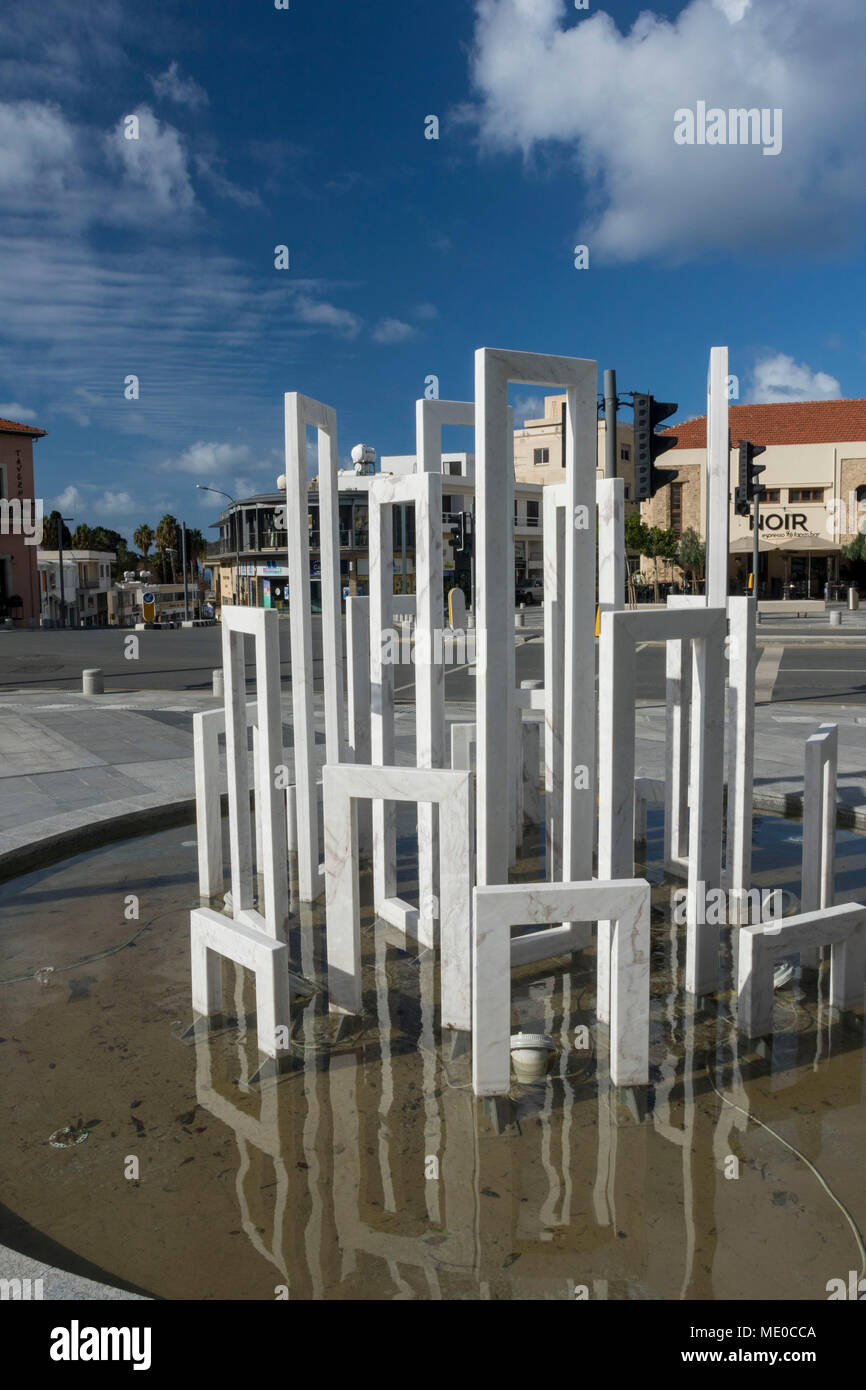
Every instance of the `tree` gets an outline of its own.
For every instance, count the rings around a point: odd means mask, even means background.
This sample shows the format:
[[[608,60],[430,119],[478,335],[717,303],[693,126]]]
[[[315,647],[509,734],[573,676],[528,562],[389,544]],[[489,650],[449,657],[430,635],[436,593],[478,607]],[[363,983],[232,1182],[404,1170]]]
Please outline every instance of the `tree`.
[[[64,549],[70,548],[72,542],[71,533],[63,521],[60,511],[54,510],[43,524],[43,531],[42,548],[48,551],[54,551],[58,549],[58,526],[62,526],[62,545]]]
[[[670,560],[676,557],[677,549],[677,540],[673,531],[651,526],[648,530],[645,548],[643,553],[654,561],[654,602],[659,603],[659,585],[658,562],[660,558]]]
[[[695,530],[689,527],[682,533],[677,550],[677,556],[678,562],[691,581],[692,589],[694,589],[696,578],[703,577],[706,559],[706,547]]]
[[[155,538],[152,528],[148,524],[142,523],[135,531],[133,535],[133,542],[137,547],[143,559],[147,558],[148,551],[153,543]]]
[[[166,514],[157,525],[155,536],[155,542],[160,558],[160,568],[162,576],[162,582],[167,582],[166,576],[170,571],[172,582],[176,579],[175,562],[175,549],[177,542],[178,524],[176,519],[170,514]],[[166,553],[170,558],[170,570],[166,563]]]
[[[72,536],[71,544],[73,549],[80,550],[87,550],[96,548],[94,541],[94,531],[85,523],[79,523],[76,528]]]

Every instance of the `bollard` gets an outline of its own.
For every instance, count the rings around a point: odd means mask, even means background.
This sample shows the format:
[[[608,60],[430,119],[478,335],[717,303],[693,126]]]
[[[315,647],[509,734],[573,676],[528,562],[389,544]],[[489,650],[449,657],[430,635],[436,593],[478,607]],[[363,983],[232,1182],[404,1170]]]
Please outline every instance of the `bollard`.
[[[850,586],[848,590],[848,605],[849,611],[856,611],[859,607],[859,592],[858,588],[854,586]]]
[[[212,693],[214,697],[224,699],[224,674],[222,668],[215,668],[212,673]]]
[[[102,669],[98,668],[83,670],[82,675],[82,687],[84,695],[92,695],[104,693],[104,679]]]
[[[834,609],[829,612],[829,624],[832,626],[841,626],[842,612],[838,609]]]
[[[518,611],[516,615],[516,626],[521,628],[525,626],[525,610],[526,606],[525,603],[521,603]]]

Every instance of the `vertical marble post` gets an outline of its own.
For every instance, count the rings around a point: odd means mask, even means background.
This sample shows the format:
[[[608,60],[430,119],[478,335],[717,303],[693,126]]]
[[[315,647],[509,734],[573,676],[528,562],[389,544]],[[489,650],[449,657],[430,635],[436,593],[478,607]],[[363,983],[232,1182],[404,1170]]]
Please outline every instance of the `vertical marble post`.
[[[835,857],[838,745],[838,726],[834,723],[825,723],[806,741],[803,807],[803,836],[801,905],[803,912],[832,907],[835,894]],[[808,946],[801,954],[801,966],[814,967],[818,962],[818,949]]]
[[[371,703],[369,601],[368,596],[349,596],[346,601],[347,687],[349,742],[352,761],[357,764],[369,764],[371,760]],[[357,811],[359,852],[366,858],[372,853],[372,831],[370,806],[365,802]]]
[[[635,642],[626,620],[628,615],[608,611],[601,614],[600,627],[598,684],[599,762],[598,876],[600,880],[630,878],[634,867],[634,776],[635,762],[634,697],[636,678]],[[600,1021],[610,1022],[610,956],[612,925],[610,920],[600,920],[597,927],[598,982],[597,1013]]]
[[[707,467],[704,504],[706,548],[706,601],[710,608],[725,608],[728,592],[730,481],[730,455],[728,413],[728,347],[713,347],[710,354],[707,389]]]
[[[624,606],[625,580],[624,502],[624,481],[620,478],[597,480],[596,485],[598,512],[598,587],[599,608],[601,612],[621,610]]]
[[[707,610],[707,616],[715,619],[713,633],[692,640],[693,705],[689,770],[689,800],[690,804],[687,939],[685,986],[687,991],[698,996],[715,992],[717,988],[720,928],[697,920],[698,897],[704,902],[703,892],[721,885],[722,795],[724,760],[724,645],[726,631],[726,615],[723,609]]]
[[[423,474],[415,505],[416,573],[415,684],[416,696],[416,763],[419,768],[441,768],[445,762],[445,710],[443,665],[436,657],[436,636],[443,629],[442,480],[441,469]],[[439,807],[422,801],[417,810],[419,876],[419,906],[418,939],[423,946],[434,946],[438,935]]]
[[[379,503],[372,488],[369,493],[370,647],[371,712],[371,763],[376,766],[393,765],[394,758],[393,666],[384,657],[384,630],[391,625],[393,606],[393,527],[391,505]],[[374,799],[372,813],[374,868],[374,899],[377,904],[396,895],[396,818],[394,802]]]
[[[302,407],[303,399],[293,392],[285,396],[286,495],[287,547],[288,554],[294,761],[298,831],[298,886],[300,901],[314,901],[320,892],[318,819],[313,702],[312,622],[309,581],[310,571],[308,513],[308,485],[306,455],[306,422]]]
[[[253,908],[254,891],[253,878],[253,854],[249,802],[250,779],[246,708],[245,639],[244,632],[233,629],[227,620],[229,610],[223,613],[222,638],[225,702],[226,763],[227,772],[232,902],[235,916],[241,911]]]
[[[729,631],[729,704],[726,849],[725,882],[730,894],[732,921],[739,924],[748,922],[748,893],[751,881],[755,679],[756,661],[755,638],[756,633],[755,602],[749,597],[733,596],[728,599]]]
[[[562,739],[563,709],[563,639],[565,511],[560,502],[562,485],[548,485],[543,494],[544,616],[545,768],[546,877],[550,881],[560,881],[562,876],[562,804],[563,782]]]

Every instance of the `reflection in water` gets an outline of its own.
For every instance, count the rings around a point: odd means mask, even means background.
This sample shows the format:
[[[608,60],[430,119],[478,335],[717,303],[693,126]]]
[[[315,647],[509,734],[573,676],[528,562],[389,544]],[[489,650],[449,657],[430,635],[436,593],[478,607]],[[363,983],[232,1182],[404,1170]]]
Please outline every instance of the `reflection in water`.
[[[5,1200],[20,1216],[118,1276],[170,1298],[412,1299],[509,1298],[825,1298],[827,1281],[861,1265],[857,1231],[866,1221],[862,1180],[864,1061],[862,1014],[834,1018],[808,977],[778,993],[773,1038],[746,1045],[736,1036],[728,959],[724,987],[712,1001],[682,1002],[684,941],[670,918],[671,883],[654,887],[650,1089],[621,1093],[609,1081],[606,1032],[595,1022],[593,950],[513,971],[513,1028],[549,1033],[559,1048],[552,1074],[540,1082],[515,1086],[501,1105],[473,1098],[465,1036],[439,1032],[439,962],[366,913],[362,920],[365,1014],[349,1020],[329,1014],[323,988],[322,907],[293,904],[290,958],[311,987],[292,1002],[290,1071],[258,1083],[253,978],[227,963],[223,997],[234,1000],[234,1018],[185,1046],[178,1039],[189,1019],[188,911],[195,885],[194,851],[182,847],[183,829],[104,851],[0,889],[0,979],[17,981],[2,992],[9,1076],[3,1104]],[[796,888],[799,844],[783,847],[796,826],[761,818],[755,860],[757,882]],[[152,868],[147,911],[156,920],[127,950],[115,899]],[[44,1136],[81,1115],[98,1120],[87,1144],[61,1154],[45,1145]],[[863,880],[864,840],[840,835],[840,873]],[[91,976],[88,995],[33,981],[33,970],[50,958],[55,980]],[[141,1183],[124,1182],[121,1161],[131,1151],[141,1156]],[[660,830],[651,813],[646,855],[660,859]],[[171,868],[171,883],[160,884],[157,865]],[[77,885],[102,880],[89,898]]]

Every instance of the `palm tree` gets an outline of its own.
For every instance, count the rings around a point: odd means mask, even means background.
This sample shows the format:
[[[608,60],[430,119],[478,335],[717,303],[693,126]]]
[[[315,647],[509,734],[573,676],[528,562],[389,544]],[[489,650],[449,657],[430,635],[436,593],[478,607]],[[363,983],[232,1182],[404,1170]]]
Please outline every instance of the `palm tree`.
[[[144,523],[139,526],[134,533],[133,540],[143,559],[147,559],[147,553],[154,541],[154,533],[152,529],[148,524]]]
[[[175,579],[175,548],[177,541],[177,534],[178,524],[176,518],[167,513],[158,524],[155,534],[155,543],[160,555],[160,565],[164,582],[166,582],[166,573],[165,556],[167,551],[170,557],[172,583]]]

